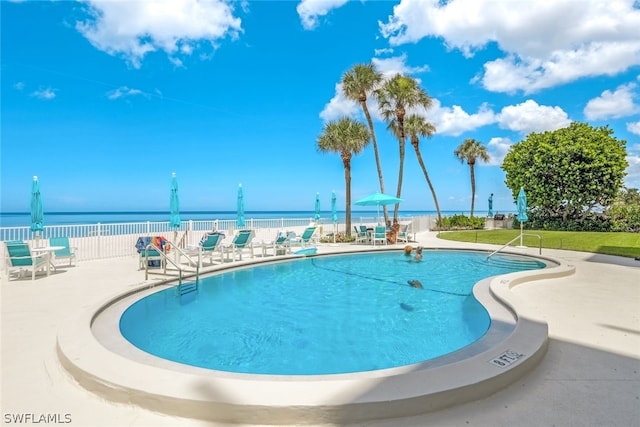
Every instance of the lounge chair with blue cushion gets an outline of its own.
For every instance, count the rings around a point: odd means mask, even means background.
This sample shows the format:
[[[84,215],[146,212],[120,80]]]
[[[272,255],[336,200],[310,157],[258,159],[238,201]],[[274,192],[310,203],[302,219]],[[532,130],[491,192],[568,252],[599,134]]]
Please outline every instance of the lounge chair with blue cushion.
[[[374,229],[372,236],[372,241],[374,246],[378,243],[384,245],[388,244],[387,243],[387,234],[386,227],[384,226],[376,226]]]
[[[209,233],[203,237],[198,246],[194,248],[188,248],[185,252],[189,255],[197,255],[199,266],[202,267],[202,259],[209,256],[210,263],[213,264],[214,255],[219,256],[220,262],[223,262],[223,258],[222,243],[225,237],[224,233],[213,232],[215,233]]]
[[[32,276],[32,280],[35,280],[35,275],[38,270],[45,269],[47,273],[47,277],[50,273],[49,264],[50,259],[47,253],[40,255],[33,255],[28,244],[21,241],[5,241],[6,249],[6,263],[8,276],[10,277],[12,271],[17,271],[20,277],[25,270],[31,270]]]
[[[317,243],[317,237],[314,236],[318,227],[316,226],[308,226],[304,231],[301,236],[291,239],[291,244],[296,244],[304,247],[308,245],[313,243]]]
[[[74,250],[76,249],[71,247],[70,246],[69,238],[65,236],[66,237],[52,237],[49,241],[51,246],[58,246],[64,248],[54,251],[54,258],[57,264],[58,260],[68,259],[69,263],[69,266],[71,266],[73,261],[75,261],[76,256]]]
[[[255,236],[254,230],[239,230],[229,245],[223,246],[223,250],[227,255],[227,259],[229,259],[229,254],[231,254],[231,259],[235,260],[237,254],[239,260],[242,260],[242,255],[245,250],[250,252],[252,259],[254,256],[254,249],[252,241]]]
[[[289,234],[280,232],[277,237],[272,243],[274,255],[283,255],[287,253],[291,253],[291,243],[290,239]]]

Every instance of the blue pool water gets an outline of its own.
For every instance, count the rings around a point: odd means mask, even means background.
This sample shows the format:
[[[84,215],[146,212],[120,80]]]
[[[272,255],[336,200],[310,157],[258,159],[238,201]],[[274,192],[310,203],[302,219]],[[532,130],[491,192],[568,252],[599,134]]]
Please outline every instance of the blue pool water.
[[[178,296],[175,288],[163,290],[137,301],[124,312],[120,321],[120,330],[125,338],[144,351],[172,361],[216,370],[261,374],[302,375],[342,373],[373,370],[401,366],[431,359],[465,347],[482,337],[491,325],[486,311],[471,294],[473,285],[481,279],[498,274],[545,267],[543,263],[534,260],[496,255],[488,263],[483,253],[450,251],[425,251],[423,262],[416,262],[396,251],[392,252],[315,257],[236,270],[201,279],[198,292]],[[425,289],[410,287],[407,280],[419,280]]]

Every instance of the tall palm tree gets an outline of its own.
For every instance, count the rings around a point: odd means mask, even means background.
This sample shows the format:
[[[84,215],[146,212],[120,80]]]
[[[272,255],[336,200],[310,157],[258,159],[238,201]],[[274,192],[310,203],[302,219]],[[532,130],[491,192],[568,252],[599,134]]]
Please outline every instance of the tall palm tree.
[[[359,103],[365,116],[368,125],[374,152],[381,194],[385,192],[381,163],[377,142],[372,119],[367,106],[367,100],[369,95],[373,93],[380,85],[383,80],[382,74],[377,71],[372,63],[367,64],[357,64],[350,70],[344,73],[341,83],[344,96],[349,99]],[[387,206],[382,206],[386,223],[388,220],[388,215]]]
[[[437,213],[438,224],[441,224],[442,218],[436,193],[428,174],[427,170],[422,157],[419,145],[420,141],[420,137],[424,137],[428,138],[432,137],[436,130],[435,126],[423,117],[423,116],[412,114],[405,118],[405,133],[409,136],[410,142],[414,148],[417,158],[433,197]]]
[[[472,192],[470,217],[473,217],[475,197],[475,178],[474,167],[478,159],[483,160],[486,164],[490,159],[490,157],[484,146],[479,141],[472,139],[465,139],[461,145],[457,147],[453,154],[463,163],[466,161],[469,166]]]
[[[331,152],[338,153],[342,160],[345,172],[346,198],[346,235],[351,236],[351,160],[353,155],[361,153],[369,142],[370,135],[365,125],[348,117],[344,117],[336,121],[332,121],[325,124],[322,132],[317,141],[318,150],[324,153]]]
[[[418,107],[430,108],[432,101],[424,89],[421,88],[415,79],[397,73],[395,76],[388,80],[375,92],[378,100],[379,108],[381,115],[388,124],[388,128],[395,134],[399,142],[400,161],[398,183],[396,197],[400,198],[401,196],[405,150],[406,134],[404,122],[407,109]],[[394,210],[394,220],[398,219],[399,204],[396,204]]]

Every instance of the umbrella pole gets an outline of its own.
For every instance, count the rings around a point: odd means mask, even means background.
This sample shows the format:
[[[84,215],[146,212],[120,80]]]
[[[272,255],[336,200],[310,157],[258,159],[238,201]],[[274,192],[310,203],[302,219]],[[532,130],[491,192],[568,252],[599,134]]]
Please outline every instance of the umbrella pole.
[[[523,242],[523,224],[524,223],[520,222],[520,232],[521,230],[520,237],[520,247],[524,247]]]

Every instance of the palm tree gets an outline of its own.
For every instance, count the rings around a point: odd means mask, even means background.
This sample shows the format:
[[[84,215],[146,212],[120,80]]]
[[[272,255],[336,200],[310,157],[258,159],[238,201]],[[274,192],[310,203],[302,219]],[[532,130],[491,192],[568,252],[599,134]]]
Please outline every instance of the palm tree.
[[[478,158],[486,163],[491,159],[485,148],[480,142],[474,139],[465,139],[461,145],[454,151],[455,156],[463,163],[466,161],[469,166],[470,170],[471,186],[472,190],[471,207],[470,217],[473,217],[475,197],[475,178],[474,167]]]
[[[421,154],[419,146],[420,141],[419,137],[425,137],[430,138],[436,131],[435,126],[427,121],[424,117],[415,114],[411,114],[405,118],[405,133],[409,136],[411,144],[414,148],[417,158],[433,197],[437,213],[438,224],[441,224],[442,219],[438,201],[435,190],[430,179]]]
[[[317,140],[318,151],[325,153],[330,152],[338,153],[342,160],[345,172],[346,196],[346,235],[351,236],[351,160],[353,155],[358,154],[363,151],[366,146],[369,142],[370,135],[365,125],[348,117],[344,117],[336,121],[332,121],[325,124],[322,133]]]
[[[377,71],[372,63],[367,64],[357,64],[343,75],[341,82],[344,96],[349,99],[359,103],[366,118],[370,134],[374,152],[380,187],[380,192],[384,194],[385,190],[379,151],[376,137],[372,120],[366,103],[369,95],[373,93],[380,85],[383,80],[382,75]],[[386,224],[388,220],[387,206],[383,206],[383,210]]]
[[[432,99],[427,95],[425,90],[420,87],[415,79],[397,73],[395,76],[388,80],[375,92],[378,99],[379,109],[382,116],[388,124],[388,128],[395,134],[399,141],[400,161],[398,183],[396,197],[401,198],[406,136],[404,121],[407,110],[416,107],[430,108]],[[396,204],[394,210],[394,220],[398,219],[399,204]]]

